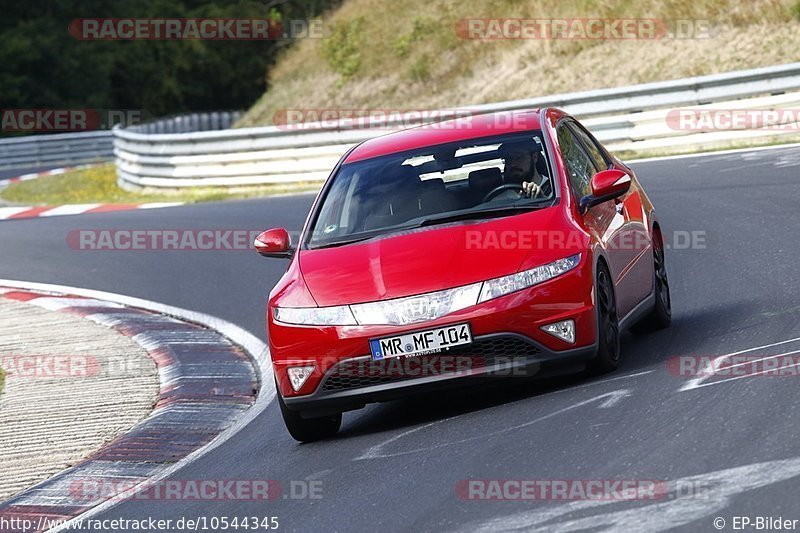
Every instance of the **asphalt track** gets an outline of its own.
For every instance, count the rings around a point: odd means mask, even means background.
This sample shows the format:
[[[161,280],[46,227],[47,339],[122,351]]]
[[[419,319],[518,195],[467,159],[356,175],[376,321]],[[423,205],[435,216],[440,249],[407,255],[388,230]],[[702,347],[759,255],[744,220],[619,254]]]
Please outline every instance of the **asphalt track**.
[[[800,351],[799,249],[797,239],[800,190],[800,147],[635,163],[634,167],[654,203],[672,246],[667,253],[673,300],[673,327],[654,334],[624,337],[621,369],[603,378],[570,377],[539,383],[517,380],[373,406],[346,415],[338,438],[300,446],[287,435],[274,404],[235,437],[173,476],[177,480],[271,479],[280,481],[289,497],[267,502],[229,501],[127,501],[95,518],[170,519],[205,517],[278,516],[282,531],[489,531],[514,529],[552,531],[716,531],[712,521],[721,516],[731,530],[734,516],[800,518],[800,427],[794,415],[800,405],[799,378],[758,376],[695,382],[668,373],[667,360],[676,355],[714,356],[750,350],[746,355],[762,356]],[[65,238],[72,229],[264,229],[280,225],[296,231],[303,222],[313,196],[305,195],[140,211],[0,222],[0,277],[92,288],[140,297],[221,317],[262,336],[267,293],[286,267],[286,261],[264,259],[251,252],[167,251],[97,252],[70,249]],[[455,492],[460,481],[472,479],[515,480],[666,480],[676,490],[656,501],[464,501]],[[289,493],[290,480],[320,480],[321,499],[293,498]],[[695,246],[683,247],[690,232],[696,232]]]
[[[8,169],[0,169],[0,182],[11,178],[30,173],[41,172],[55,168],[58,168],[58,165],[51,165],[53,166],[35,167],[28,167]]]

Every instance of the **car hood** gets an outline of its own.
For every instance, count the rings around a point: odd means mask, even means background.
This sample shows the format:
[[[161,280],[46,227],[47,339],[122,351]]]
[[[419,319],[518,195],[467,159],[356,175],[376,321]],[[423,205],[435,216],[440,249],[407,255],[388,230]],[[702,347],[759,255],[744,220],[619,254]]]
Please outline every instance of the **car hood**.
[[[345,246],[298,252],[300,269],[310,292],[319,306],[351,304],[410,296],[465,285],[513,273],[531,261],[531,255],[540,265],[568,254],[562,251],[554,257],[551,251],[534,249],[519,238],[522,232],[548,227],[557,209],[550,208],[529,213],[477,222],[472,221],[418,229]]]

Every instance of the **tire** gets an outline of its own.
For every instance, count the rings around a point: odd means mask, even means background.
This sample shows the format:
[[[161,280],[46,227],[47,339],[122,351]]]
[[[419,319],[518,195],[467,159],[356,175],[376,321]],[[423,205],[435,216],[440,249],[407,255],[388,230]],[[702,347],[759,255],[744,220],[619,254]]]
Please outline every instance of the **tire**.
[[[280,408],[283,419],[288,431],[293,438],[300,442],[312,442],[335,436],[340,429],[342,418],[342,414],[330,415],[322,417],[312,418],[305,418],[301,417],[299,412],[290,410],[285,404],[279,391],[277,395]]]
[[[665,257],[663,241],[660,231],[656,230],[654,237],[653,244],[654,282],[655,304],[651,312],[631,328],[631,331],[635,333],[645,333],[658,330],[663,329],[669,326],[671,322],[671,301],[669,285],[665,262]]]
[[[616,370],[619,365],[621,350],[619,325],[613,284],[611,276],[605,264],[600,262],[596,277],[596,290],[597,296],[596,303],[598,326],[598,347],[596,356],[588,362],[588,369],[591,373],[600,374]]]

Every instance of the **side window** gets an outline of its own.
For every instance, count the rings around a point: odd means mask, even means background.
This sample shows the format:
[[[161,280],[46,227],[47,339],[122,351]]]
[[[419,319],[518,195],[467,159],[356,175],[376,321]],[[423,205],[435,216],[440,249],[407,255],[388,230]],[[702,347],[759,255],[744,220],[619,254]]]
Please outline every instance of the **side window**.
[[[598,171],[608,169],[609,165],[597,143],[579,126],[570,123],[570,128],[573,132],[583,143],[594,163]]]
[[[573,192],[578,199],[591,194],[591,189],[590,182],[591,178],[597,171],[592,161],[583,149],[572,131],[562,123],[557,130],[557,135],[559,144],[564,160],[565,165]]]

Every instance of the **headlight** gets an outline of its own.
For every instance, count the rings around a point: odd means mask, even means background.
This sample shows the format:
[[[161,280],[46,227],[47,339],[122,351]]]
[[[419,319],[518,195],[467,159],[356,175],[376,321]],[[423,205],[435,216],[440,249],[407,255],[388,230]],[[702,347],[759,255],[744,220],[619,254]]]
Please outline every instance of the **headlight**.
[[[479,303],[530,287],[541,283],[563,274],[576,267],[580,261],[580,254],[574,255],[542,266],[484,282],[479,299]]]
[[[313,308],[274,308],[274,317],[276,321],[290,324],[326,326],[383,325],[405,325],[433,320],[492,299],[539,284],[572,270],[579,264],[581,254],[576,254],[567,258],[525,271],[487,281],[450,289],[415,296],[344,306]]]
[[[336,306],[332,307],[308,308],[274,308],[274,317],[277,321],[290,324],[306,325],[329,326],[357,325],[354,317],[348,306]]]
[[[433,320],[457,311],[477,304],[481,287],[481,283],[474,284],[435,292],[416,296],[352,305],[350,306],[357,321],[361,325],[404,325],[413,323]]]

